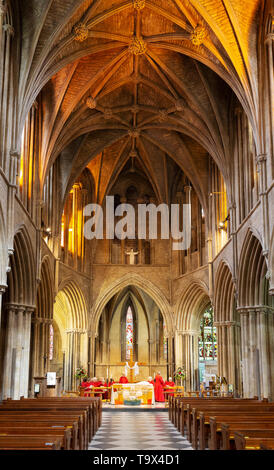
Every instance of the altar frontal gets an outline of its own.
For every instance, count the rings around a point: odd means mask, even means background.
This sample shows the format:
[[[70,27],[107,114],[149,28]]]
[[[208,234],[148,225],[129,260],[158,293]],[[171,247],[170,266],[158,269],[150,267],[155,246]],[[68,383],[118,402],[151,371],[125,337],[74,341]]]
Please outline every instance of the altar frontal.
[[[116,384],[112,386],[111,397],[111,405],[129,405],[133,406],[148,405],[155,405],[155,400],[154,389],[153,385],[148,382],[138,382],[140,383]]]

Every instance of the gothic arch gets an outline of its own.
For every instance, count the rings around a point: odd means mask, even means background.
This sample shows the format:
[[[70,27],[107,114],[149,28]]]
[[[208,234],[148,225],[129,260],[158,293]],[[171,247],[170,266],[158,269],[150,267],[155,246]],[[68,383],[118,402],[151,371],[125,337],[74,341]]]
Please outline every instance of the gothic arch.
[[[168,332],[171,332],[173,328],[173,323],[170,305],[163,293],[152,282],[147,280],[136,274],[128,274],[119,280],[114,282],[100,295],[97,298],[92,309],[90,320],[89,328],[97,333],[98,329],[99,319],[104,308],[110,299],[118,292],[131,285],[138,287],[141,289],[151,297],[159,308],[165,320]]]
[[[6,229],[6,225],[4,219],[2,207],[1,202],[0,203],[0,286],[5,286],[7,282],[7,276],[6,269],[8,265],[8,249],[7,244]]]
[[[265,305],[265,278],[267,271],[267,264],[266,259],[263,254],[263,250],[261,241],[255,234],[253,230],[249,229],[246,235],[241,252],[239,265],[238,292],[238,307]]]
[[[14,251],[10,258],[10,266],[11,270],[8,274],[8,294],[7,299],[9,303],[33,307],[35,306],[36,294],[35,265],[33,249],[29,235],[25,226],[21,226],[16,232],[14,238]]]
[[[215,287],[214,306],[215,318],[215,322],[234,321],[235,305],[235,285],[233,281],[232,276],[231,270],[229,266],[226,262],[222,260],[218,267],[215,280]]]
[[[87,330],[88,321],[87,316],[87,311],[86,302],[82,291],[75,281],[71,280],[65,280],[59,287],[58,293],[56,297],[56,301],[57,303],[59,298],[62,305],[67,307],[67,312],[69,313],[69,317],[66,318],[66,329],[76,329]]]
[[[52,319],[53,315],[54,292],[53,291],[54,282],[54,278],[50,264],[49,257],[45,256],[41,264],[41,280],[38,287],[37,294],[37,316],[43,318],[48,319]]]
[[[208,289],[205,283],[201,281],[193,280],[188,282],[183,293],[181,297],[177,303],[175,310],[175,319],[178,330],[182,331],[193,330],[197,330],[199,327],[200,316],[205,309],[210,303],[210,297],[209,299]]]

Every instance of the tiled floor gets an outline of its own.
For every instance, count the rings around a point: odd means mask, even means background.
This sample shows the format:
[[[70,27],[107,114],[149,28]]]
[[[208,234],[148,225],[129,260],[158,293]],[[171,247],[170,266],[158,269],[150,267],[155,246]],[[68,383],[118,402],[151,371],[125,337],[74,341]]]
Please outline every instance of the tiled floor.
[[[103,411],[102,425],[89,445],[89,450],[192,450],[188,441],[184,438],[180,434],[168,419],[168,413],[162,412],[155,412],[129,411],[119,412]]]

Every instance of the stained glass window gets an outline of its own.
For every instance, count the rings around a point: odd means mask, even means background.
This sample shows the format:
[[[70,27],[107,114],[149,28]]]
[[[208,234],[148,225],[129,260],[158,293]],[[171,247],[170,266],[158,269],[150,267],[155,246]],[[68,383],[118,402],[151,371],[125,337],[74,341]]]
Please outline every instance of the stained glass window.
[[[213,308],[209,307],[205,312],[202,317],[200,325],[199,350],[199,359],[201,362],[206,361],[212,361],[217,360],[217,346],[216,327],[213,326],[214,317],[213,314]]]
[[[54,350],[53,346],[54,338],[54,332],[52,324],[50,325],[49,334],[49,360],[53,360],[53,354]]]
[[[126,359],[127,361],[130,360],[131,356],[131,350],[133,354],[133,333],[134,335],[133,328],[133,313],[131,307],[129,306],[127,311],[126,320]]]

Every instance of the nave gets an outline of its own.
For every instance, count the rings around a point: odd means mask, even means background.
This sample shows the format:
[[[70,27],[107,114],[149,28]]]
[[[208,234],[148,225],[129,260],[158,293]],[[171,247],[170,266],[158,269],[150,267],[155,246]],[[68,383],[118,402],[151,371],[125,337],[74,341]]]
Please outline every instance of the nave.
[[[192,450],[192,448],[187,440],[180,433],[169,420],[167,408],[148,410],[130,409],[126,409],[116,411],[103,409],[102,416],[102,425],[95,435],[89,446],[89,450],[163,450]]]

